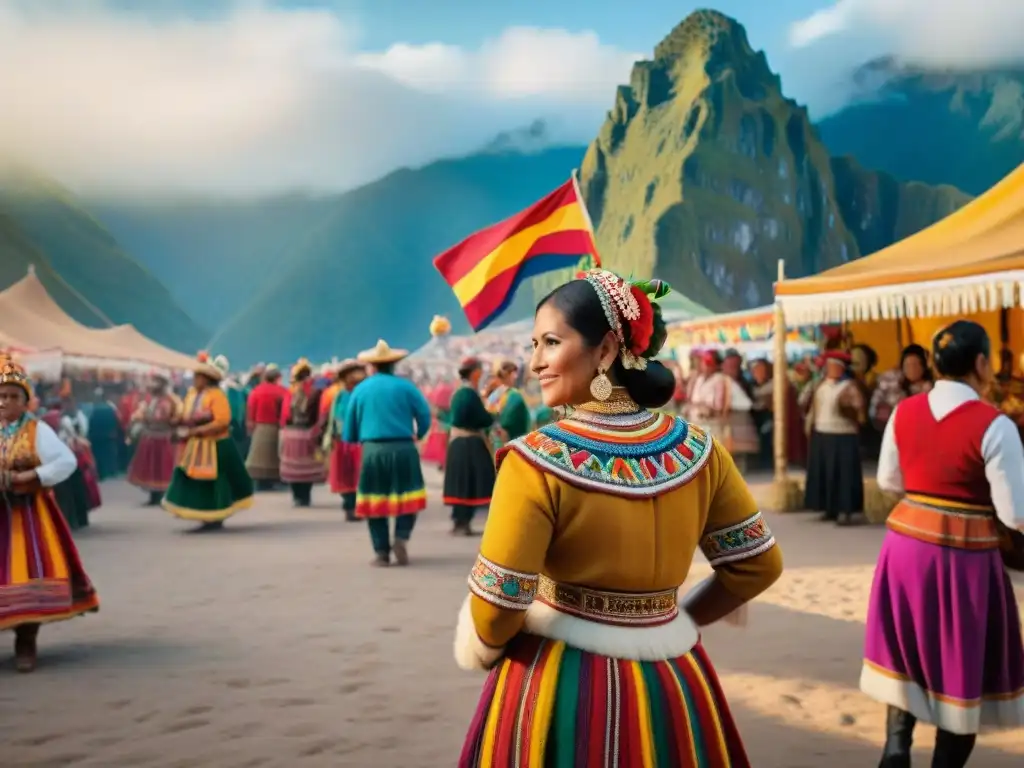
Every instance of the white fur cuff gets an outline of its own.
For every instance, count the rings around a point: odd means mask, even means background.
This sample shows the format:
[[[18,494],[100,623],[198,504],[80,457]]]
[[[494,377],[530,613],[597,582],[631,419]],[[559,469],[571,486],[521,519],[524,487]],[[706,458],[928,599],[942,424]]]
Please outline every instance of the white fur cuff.
[[[454,655],[457,665],[463,670],[488,670],[500,659],[504,652],[505,648],[493,648],[483,643],[476,631],[471,612],[471,595],[467,595],[459,613],[454,642]]]

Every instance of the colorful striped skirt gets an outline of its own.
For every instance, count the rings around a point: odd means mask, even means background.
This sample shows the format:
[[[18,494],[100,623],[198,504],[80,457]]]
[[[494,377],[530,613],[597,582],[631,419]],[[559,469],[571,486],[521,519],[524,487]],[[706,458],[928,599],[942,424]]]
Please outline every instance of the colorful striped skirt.
[[[128,482],[135,487],[151,492],[164,492],[169,485],[177,459],[177,450],[169,430],[143,430],[137,441],[136,449],[128,469]]]
[[[328,480],[332,493],[339,494],[353,493],[357,491],[359,479],[361,450],[359,444],[342,442],[339,438],[332,442],[328,473]]]
[[[886,533],[875,572],[868,609],[864,661],[860,683],[861,691],[878,701],[906,710],[921,720],[956,734],[973,734],[983,730],[1024,727],[1024,646],[1016,598],[998,549],[973,551],[921,541],[890,530]]]
[[[247,472],[233,440],[229,436],[217,441],[215,445],[216,459],[216,476],[211,479],[199,479],[189,476],[181,466],[175,467],[170,484],[162,501],[162,506],[178,518],[208,523],[221,522],[241,510],[251,507],[253,500],[253,483]]]
[[[657,662],[629,661],[585,652],[560,642],[523,633],[514,642],[504,659],[491,671],[463,747],[458,768],[749,768],[750,764],[711,662],[699,643],[683,657]]]
[[[420,463],[420,456],[412,440],[397,440],[393,441],[377,441],[361,443],[362,457],[356,501],[356,515],[361,518],[390,517],[417,513],[427,507],[426,491]]]
[[[44,490],[34,494],[0,497],[0,631],[26,624],[54,622],[97,611],[99,607],[98,596],[83,568],[67,524],[62,516],[50,491]]]
[[[280,477],[284,483],[323,483],[326,479],[326,469],[320,446],[319,433],[315,428],[295,427],[290,426],[282,429],[280,449]]]

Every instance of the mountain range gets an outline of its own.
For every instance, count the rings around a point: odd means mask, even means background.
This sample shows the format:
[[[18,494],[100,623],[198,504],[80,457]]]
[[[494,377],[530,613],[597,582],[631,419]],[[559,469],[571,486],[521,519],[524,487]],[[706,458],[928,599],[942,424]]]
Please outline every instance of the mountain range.
[[[734,19],[703,10],[677,26],[614,94],[606,121],[590,146],[548,147],[543,123],[504,134],[476,153],[399,171],[355,190],[322,198],[296,194],[254,201],[186,200],[133,203],[77,200],[58,185],[29,176],[0,183],[0,288],[24,275],[24,264],[34,263],[62,306],[83,322],[98,323],[61,283],[61,278],[115,322],[131,322],[158,341],[191,352],[203,345],[227,354],[236,364],[351,354],[383,337],[396,346],[415,347],[426,340],[429,320],[437,312],[450,316],[457,332],[466,328],[453,295],[432,267],[432,257],[474,231],[516,212],[561,184],[577,166],[604,262],[614,270],[664,277],[695,302],[718,312],[768,303],[778,258],[785,258],[790,277],[809,274],[875,251],[942,218],[1024,161],[1020,76],[1009,70],[975,73],[923,73],[883,59],[855,73],[866,94],[848,108],[813,125],[804,108],[785,97],[780,80]],[[523,289],[503,320],[528,316],[535,296]],[[534,290],[545,290],[554,280],[538,279]]]

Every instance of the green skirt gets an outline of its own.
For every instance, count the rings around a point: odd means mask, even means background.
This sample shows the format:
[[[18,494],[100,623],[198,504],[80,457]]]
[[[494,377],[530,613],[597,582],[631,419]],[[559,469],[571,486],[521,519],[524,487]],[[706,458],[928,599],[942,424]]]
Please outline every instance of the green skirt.
[[[356,515],[361,518],[394,517],[416,513],[426,508],[426,491],[420,463],[420,456],[413,440],[402,441],[362,442],[362,460],[356,500]]]
[[[229,437],[216,442],[217,464],[217,477],[213,480],[198,480],[190,477],[179,467],[175,467],[170,484],[162,500],[163,507],[172,514],[182,519],[211,523],[223,521],[240,510],[249,508],[253,501],[253,484],[233,439]]]

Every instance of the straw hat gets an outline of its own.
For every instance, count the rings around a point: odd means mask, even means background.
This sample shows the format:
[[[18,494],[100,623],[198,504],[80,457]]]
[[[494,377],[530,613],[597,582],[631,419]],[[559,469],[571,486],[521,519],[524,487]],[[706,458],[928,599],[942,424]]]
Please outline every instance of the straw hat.
[[[351,372],[365,367],[364,363],[353,358],[347,358],[337,365],[336,374],[338,377],[342,377]]]
[[[312,373],[312,364],[305,358],[300,358],[292,367],[290,371],[291,378],[294,380],[303,375]]]
[[[222,381],[228,372],[229,368],[229,361],[225,356],[219,355],[212,362],[206,353],[200,353],[198,363],[194,369],[194,373],[203,375],[212,380],[218,382]]]
[[[408,356],[409,351],[401,349],[392,349],[385,340],[380,339],[374,348],[360,352],[357,357],[358,362],[373,364],[384,364],[397,362]]]

